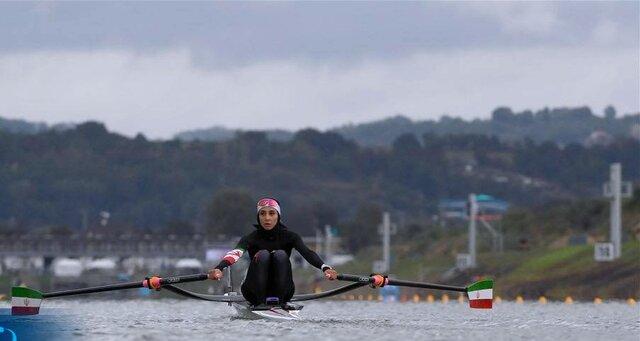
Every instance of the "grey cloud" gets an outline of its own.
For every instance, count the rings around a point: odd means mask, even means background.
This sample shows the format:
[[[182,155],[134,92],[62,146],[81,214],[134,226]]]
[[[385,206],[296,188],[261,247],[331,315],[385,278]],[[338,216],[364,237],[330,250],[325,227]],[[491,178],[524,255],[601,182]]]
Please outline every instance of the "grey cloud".
[[[241,66],[263,61],[286,60],[327,63],[348,63],[365,59],[381,59],[402,57],[423,51],[459,50],[486,48],[519,48],[541,46],[583,45],[591,42],[596,27],[605,20],[614,23],[620,31],[615,44],[626,47],[638,45],[638,20],[639,4],[634,2],[600,3],[559,2],[541,4],[503,3],[338,2],[291,3],[287,2],[252,2],[242,3],[220,2],[177,3],[155,2],[133,3],[129,2],[77,3],[0,3],[0,53],[40,50],[66,50],[129,49],[143,54],[171,48],[190,48],[195,63],[200,66],[214,68]],[[545,25],[545,15],[558,22],[551,30],[536,30],[536,24]]]

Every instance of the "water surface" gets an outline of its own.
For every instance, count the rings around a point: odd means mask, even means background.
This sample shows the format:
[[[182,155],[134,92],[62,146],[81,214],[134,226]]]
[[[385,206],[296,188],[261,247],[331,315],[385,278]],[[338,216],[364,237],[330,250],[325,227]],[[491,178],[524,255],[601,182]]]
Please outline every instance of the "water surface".
[[[496,304],[492,310],[472,310],[466,304],[452,303],[391,303],[348,301],[328,301],[308,302],[302,312],[303,320],[282,322],[258,320],[244,320],[235,318],[234,310],[225,304],[201,301],[164,299],[160,300],[100,300],[85,298],[81,299],[54,299],[45,301],[39,316],[28,318],[32,328],[59,328],[68,337],[85,340],[203,340],[207,339],[316,340],[388,340],[397,339],[463,340],[472,339],[528,340],[640,340],[640,305],[630,306],[624,303],[608,303],[597,305],[590,303],[576,303],[572,305],[553,303],[542,305],[535,303],[518,304],[507,302]],[[5,322],[14,317],[3,316]],[[7,308],[7,303],[1,303],[0,307]]]

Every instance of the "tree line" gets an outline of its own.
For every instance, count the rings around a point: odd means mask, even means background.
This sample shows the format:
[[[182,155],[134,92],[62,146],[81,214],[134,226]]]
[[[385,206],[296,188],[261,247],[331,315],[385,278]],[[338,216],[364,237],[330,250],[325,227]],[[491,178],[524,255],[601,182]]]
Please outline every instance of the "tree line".
[[[110,132],[99,122],[88,122],[64,131],[47,131],[30,135],[0,132],[0,228],[17,229],[52,227],[80,228],[100,225],[99,212],[109,212],[108,225],[121,229],[165,229],[177,232],[203,231],[213,235],[239,235],[248,232],[255,221],[254,201],[261,196],[275,196],[282,202],[284,221],[304,235],[312,235],[316,229],[327,224],[340,226],[353,235],[371,228],[382,209],[397,212],[413,219],[426,219],[436,212],[438,201],[445,198],[465,198],[470,192],[490,194],[518,205],[540,204],[554,200],[601,195],[601,184],[607,180],[609,163],[622,162],[625,179],[637,181],[640,173],[640,143],[630,138],[618,138],[610,144],[588,148],[580,144],[559,145],[552,142],[539,143],[529,139],[505,142],[494,136],[471,134],[405,134],[396,138],[390,147],[365,147],[334,132],[321,132],[311,129],[298,131],[289,141],[273,141],[263,132],[238,133],[232,140],[220,142],[149,141],[142,134],[130,139]]]
[[[518,141],[528,138],[538,143],[549,141],[561,144],[585,143],[593,132],[598,131],[617,137],[640,137],[640,113],[619,115],[612,105],[606,107],[601,115],[597,115],[588,107],[562,108],[543,108],[537,111],[527,110],[515,113],[510,107],[499,107],[493,110],[490,118],[468,120],[446,115],[437,120],[414,120],[401,115],[371,122],[341,126],[329,130],[365,146],[390,146],[397,137],[408,133],[420,136],[426,133],[430,133],[442,136],[450,134],[473,134],[495,136],[504,141]],[[222,127],[208,128],[182,132],[175,135],[177,139],[188,141],[196,140],[209,141],[229,140],[239,131]],[[278,130],[266,130],[269,139],[283,141],[292,140],[294,132]],[[0,120],[0,130],[3,125]]]

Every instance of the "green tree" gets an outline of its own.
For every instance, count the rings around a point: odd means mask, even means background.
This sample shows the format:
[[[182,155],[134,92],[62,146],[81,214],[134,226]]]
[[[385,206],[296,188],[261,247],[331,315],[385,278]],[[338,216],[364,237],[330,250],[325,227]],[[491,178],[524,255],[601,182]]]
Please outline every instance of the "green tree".
[[[606,107],[604,111],[606,120],[609,121],[611,121],[615,120],[616,116],[616,109],[612,106],[610,105]]]
[[[383,211],[381,206],[376,203],[360,204],[354,220],[344,225],[344,235],[346,239],[349,250],[356,252],[362,248],[375,244],[380,238],[378,232],[378,226],[382,221],[382,215]]]
[[[509,122],[514,119],[515,115],[509,107],[497,107],[492,113],[492,119],[493,121],[502,122]]]
[[[241,236],[254,229],[250,226],[256,222],[255,202],[252,198],[246,191],[238,189],[225,189],[220,191],[216,192],[211,202],[207,208],[207,219],[206,232],[210,238],[216,238],[220,235],[233,236]]]

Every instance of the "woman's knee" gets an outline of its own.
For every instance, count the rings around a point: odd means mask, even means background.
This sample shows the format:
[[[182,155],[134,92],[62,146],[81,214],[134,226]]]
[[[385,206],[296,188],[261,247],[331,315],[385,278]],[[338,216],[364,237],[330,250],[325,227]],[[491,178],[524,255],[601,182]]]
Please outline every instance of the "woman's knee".
[[[267,263],[270,261],[271,255],[269,251],[265,250],[260,250],[254,255],[253,260],[254,262],[259,263]]]
[[[281,250],[276,250],[272,252],[272,256],[274,260],[274,261],[281,262],[287,262],[289,261],[289,257],[287,253],[285,251]]]

